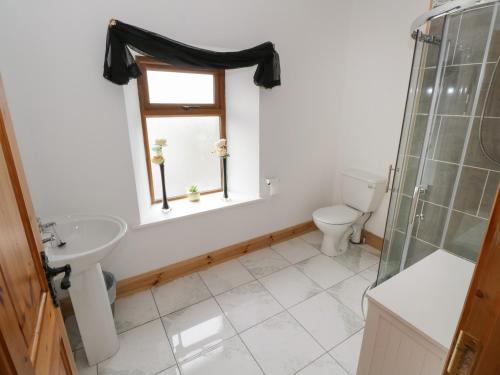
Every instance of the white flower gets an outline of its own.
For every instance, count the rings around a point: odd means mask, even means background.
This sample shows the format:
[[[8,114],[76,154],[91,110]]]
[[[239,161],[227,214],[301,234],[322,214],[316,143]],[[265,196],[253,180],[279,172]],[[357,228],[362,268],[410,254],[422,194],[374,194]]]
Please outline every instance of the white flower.
[[[216,142],[215,143],[215,147],[217,148],[222,147],[226,147],[227,145],[227,140],[225,139],[220,139]]]
[[[162,146],[156,145],[152,147],[152,151],[155,156],[162,156]]]
[[[227,156],[227,140],[225,139],[221,139],[216,142],[215,143],[215,152],[219,157],[223,157]]]
[[[159,164],[165,163],[164,162],[164,157],[160,155],[155,155],[151,160],[152,163],[160,165]]]
[[[159,146],[163,147],[167,146],[167,140],[164,138],[158,138],[160,139],[156,139],[154,143],[157,146]]]

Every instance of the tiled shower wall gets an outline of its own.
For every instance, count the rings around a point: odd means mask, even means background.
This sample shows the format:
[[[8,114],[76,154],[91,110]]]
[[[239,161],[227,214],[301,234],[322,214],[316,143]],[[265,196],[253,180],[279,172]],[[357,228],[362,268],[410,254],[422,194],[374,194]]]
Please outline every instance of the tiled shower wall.
[[[449,2],[453,0],[432,0],[432,6],[433,8],[448,2]]]
[[[451,16],[448,34],[449,51],[446,59],[435,119],[432,125],[431,141],[425,153],[425,168],[422,182],[427,186],[426,192],[421,195],[417,211],[422,219],[416,220],[408,256],[409,265],[439,248],[444,248],[472,260],[476,259],[487,225],[496,191],[500,180],[500,166],[486,158],[481,150],[479,142],[479,124],[488,86],[497,60],[500,56],[500,14],[498,16],[487,60],[483,84],[477,89],[493,11],[491,6]],[[391,247],[391,252],[397,252],[397,248],[402,249],[408,218],[411,199],[416,182],[416,177],[424,139],[436,75],[436,68],[439,46],[427,45],[427,53],[421,73],[423,77],[419,88],[420,92],[406,151],[402,184]],[[487,150],[500,162],[500,67],[487,105],[483,125],[484,143]],[[433,21],[429,32],[441,35],[443,18]],[[478,99],[474,107],[476,95]],[[453,194],[456,185],[454,200]]]

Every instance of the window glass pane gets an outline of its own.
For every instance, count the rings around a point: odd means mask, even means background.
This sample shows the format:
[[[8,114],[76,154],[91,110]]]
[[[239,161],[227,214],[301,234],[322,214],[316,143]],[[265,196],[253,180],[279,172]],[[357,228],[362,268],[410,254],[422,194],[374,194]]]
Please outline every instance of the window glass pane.
[[[187,73],[163,71],[147,70],[147,77],[150,103],[155,104],[214,104],[214,76],[211,74]]]
[[[214,144],[220,137],[219,127],[220,121],[219,117],[152,117],[146,119],[149,143],[150,146],[154,144],[154,140],[160,138],[166,138],[168,146],[164,150],[166,183],[167,195],[171,197],[185,195],[187,187],[196,184],[201,192],[221,188],[221,175],[219,158],[213,152]],[[161,179],[159,167],[153,163],[152,170],[155,200],[161,199]]]

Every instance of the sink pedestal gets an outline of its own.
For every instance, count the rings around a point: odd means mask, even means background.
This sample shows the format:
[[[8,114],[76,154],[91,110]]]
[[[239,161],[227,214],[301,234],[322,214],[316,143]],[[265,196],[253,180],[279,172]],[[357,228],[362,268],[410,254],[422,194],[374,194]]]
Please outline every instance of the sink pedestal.
[[[71,287],[69,291],[87,358],[90,365],[93,365],[110,357],[118,351],[119,347],[119,343],[117,334],[109,301],[100,263],[97,264],[82,272],[71,276]]]

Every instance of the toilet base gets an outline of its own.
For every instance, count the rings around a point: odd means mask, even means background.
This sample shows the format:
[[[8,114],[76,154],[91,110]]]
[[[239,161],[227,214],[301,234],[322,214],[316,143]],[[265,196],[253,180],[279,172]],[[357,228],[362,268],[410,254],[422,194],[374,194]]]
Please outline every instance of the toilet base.
[[[338,256],[346,252],[348,248],[349,244],[348,245],[348,240],[353,230],[349,230],[341,237],[340,241],[333,236],[329,235],[325,233],[323,239],[322,244],[320,250],[326,255],[332,257]]]

